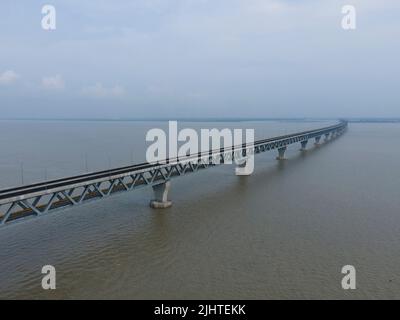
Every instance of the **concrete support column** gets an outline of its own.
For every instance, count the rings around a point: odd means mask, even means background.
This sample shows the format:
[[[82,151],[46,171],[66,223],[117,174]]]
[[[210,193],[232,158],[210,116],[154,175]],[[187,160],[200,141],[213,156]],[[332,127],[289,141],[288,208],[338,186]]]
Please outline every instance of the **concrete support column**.
[[[173,202],[168,200],[168,193],[171,185],[170,181],[166,181],[166,182],[152,186],[154,193],[154,199],[150,201],[150,205],[152,208],[159,209],[167,208],[171,206]]]
[[[299,150],[304,151],[306,150],[306,146],[308,142],[308,140],[303,140],[305,141],[301,141],[301,149]]]
[[[326,132],[324,141],[328,141],[329,137],[329,133],[327,133]]]
[[[284,156],[285,152],[287,149],[287,147],[285,146],[278,149],[278,157],[275,159],[280,160],[285,160]]]
[[[319,146],[320,144],[320,142],[321,136],[317,136],[316,138],[315,136],[315,145]]]
[[[240,160],[235,169],[235,174],[238,176],[248,176],[252,174],[254,170],[254,158],[250,159],[248,157],[245,158]]]

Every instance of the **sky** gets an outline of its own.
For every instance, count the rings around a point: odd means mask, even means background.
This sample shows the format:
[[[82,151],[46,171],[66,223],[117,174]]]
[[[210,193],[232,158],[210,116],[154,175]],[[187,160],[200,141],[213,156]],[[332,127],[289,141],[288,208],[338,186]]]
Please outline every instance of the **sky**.
[[[224,117],[228,118],[249,117],[400,117],[400,0],[176,0],[51,0],[44,1],[1,0],[0,8],[0,118],[135,118]],[[43,30],[41,23],[43,17],[42,8],[47,3],[56,8],[56,30]],[[356,30],[343,30],[342,25],[344,5],[353,5],[356,10]]]

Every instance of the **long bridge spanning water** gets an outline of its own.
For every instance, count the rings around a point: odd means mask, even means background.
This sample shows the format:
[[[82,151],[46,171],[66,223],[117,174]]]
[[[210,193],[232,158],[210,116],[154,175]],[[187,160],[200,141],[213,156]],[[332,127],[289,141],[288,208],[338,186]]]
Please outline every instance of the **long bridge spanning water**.
[[[54,180],[0,190],[0,227],[19,221],[34,217],[38,217],[61,209],[78,205],[91,201],[103,199],[109,196],[147,186],[152,186],[154,193],[154,198],[149,204],[154,208],[168,208],[172,203],[168,199],[168,193],[171,179],[177,177],[192,173],[234,160],[238,162],[237,175],[247,175],[251,173],[245,169],[246,159],[260,153],[274,150],[278,151],[278,160],[283,160],[287,146],[296,143],[300,143],[302,151],[306,150],[307,144],[311,139],[315,139],[315,144],[319,145],[323,136],[326,142],[343,134],[347,128],[347,122],[341,120],[338,124],[318,129],[300,132],[256,141],[251,144],[243,144],[226,148],[221,148],[197,153],[183,158],[168,158],[164,163],[144,163]]]

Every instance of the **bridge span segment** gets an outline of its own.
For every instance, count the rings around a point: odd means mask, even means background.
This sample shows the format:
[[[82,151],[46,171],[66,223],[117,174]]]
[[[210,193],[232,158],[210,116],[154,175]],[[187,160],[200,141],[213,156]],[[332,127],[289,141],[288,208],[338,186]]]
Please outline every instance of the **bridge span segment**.
[[[157,209],[170,207],[172,203],[168,198],[168,192],[170,188],[170,179],[196,172],[224,163],[228,160],[237,162],[236,175],[247,175],[251,174],[246,165],[247,160],[257,154],[277,149],[278,153],[277,159],[281,161],[285,159],[284,155],[288,145],[300,143],[301,151],[305,151],[307,144],[310,140],[315,139],[315,145],[320,146],[321,137],[325,137],[324,141],[335,138],[343,134],[347,128],[347,122],[341,120],[338,124],[318,129],[305,131],[256,141],[252,144],[244,144],[226,149],[222,148],[199,153],[182,158],[169,158],[163,163],[145,163],[75,176],[17,187],[0,190],[0,227],[29,218],[38,217],[57,210],[104,198],[116,194],[147,186],[152,186],[154,193],[154,199],[150,201],[150,206]]]

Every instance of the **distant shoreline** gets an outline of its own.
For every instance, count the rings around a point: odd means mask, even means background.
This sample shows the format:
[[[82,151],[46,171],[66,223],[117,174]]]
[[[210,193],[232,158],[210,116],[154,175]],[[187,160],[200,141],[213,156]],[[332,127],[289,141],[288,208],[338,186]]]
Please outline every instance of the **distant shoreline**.
[[[308,122],[331,121],[342,119],[347,121],[350,123],[400,123],[400,118],[329,118],[250,118],[191,118],[180,117],[174,118],[167,118],[161,117],[163,118],[114,118],[55,118],[6,118],[0,119],[0,121],[52,121],[75,122],[135,122],[168,121],[173,120],[187,122],[238,122],[261,121],[273,121],[296,122]]]
[[[195,118],[173,117],[166,118],[137,118],[136,119],[128,118],[115,119],[111,118],[43,118],[45,119],[37,118],[8,118],[0,119],[0,121],[80,121],[85,122],[89,121],[98,122],[139,122],[162,121],[174,121],[197,122],[232,122],[255,121],[285,121],[302,122],[325,121],[333,121],[338,119],[319,119],[297,118]]]

